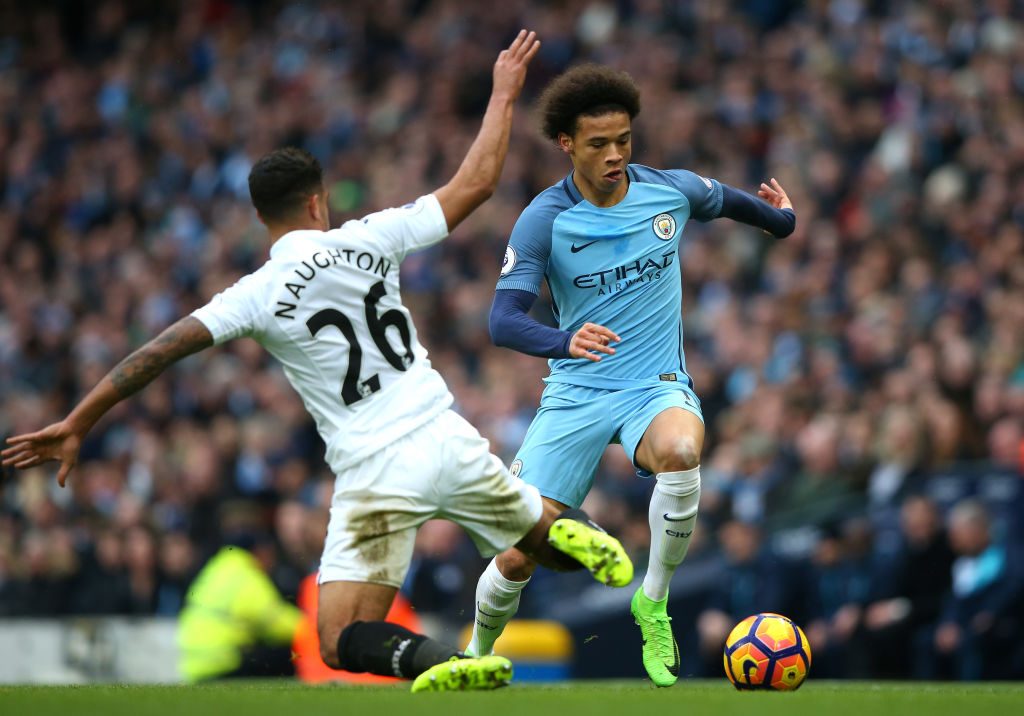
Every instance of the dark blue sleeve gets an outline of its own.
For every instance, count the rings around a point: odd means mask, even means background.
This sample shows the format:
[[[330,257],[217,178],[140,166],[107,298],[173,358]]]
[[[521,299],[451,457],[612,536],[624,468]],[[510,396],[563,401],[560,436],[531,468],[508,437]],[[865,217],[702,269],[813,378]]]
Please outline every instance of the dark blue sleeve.
[[[723,195],[720,216],[758,227],[772,234],[778,238],[783,238],[791,234],[795,228],[796,218],[793,209],[776,209],[758,197],[749,194],[726,185],[722,184]]]
[[[543,324],[527,315],[536,298],[535,294],[524,290],[508,289],[497,289],[489,317],[489,329],[492,340],[495,345],[508,348],[531,355],[549,358],[569,358],[569,344],[573,334]]]

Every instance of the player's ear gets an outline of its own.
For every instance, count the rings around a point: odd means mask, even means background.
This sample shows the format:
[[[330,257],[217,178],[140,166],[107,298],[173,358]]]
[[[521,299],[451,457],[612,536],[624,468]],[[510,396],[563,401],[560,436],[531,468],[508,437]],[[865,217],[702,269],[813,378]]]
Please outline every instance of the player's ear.
[[[562,132],[558,136],[558,142],[562,151],[568,154],[572,154],[573,144],[572,135]]]
[[[330,224],[329,192],[326,188],[318,195],[319,199],[319,205],[321,214],[320,218],[321,224],[324,228],[325,231],[330,229]]]
[[[321,195],[320,191],[312,194],[307,199],[306,207],[309,217],[318,223],[321,223],[323,209],[322,208],[320,200]]]

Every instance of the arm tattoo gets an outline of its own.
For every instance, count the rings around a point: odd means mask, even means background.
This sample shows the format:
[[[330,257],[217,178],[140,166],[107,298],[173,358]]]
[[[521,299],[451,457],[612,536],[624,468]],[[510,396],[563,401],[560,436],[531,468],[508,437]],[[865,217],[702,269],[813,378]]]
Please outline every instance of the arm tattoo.
[[[110,373],[110,379],[122,400],[133,394],[159,376],[165,368],[180,359],[212,345],[213,339],[209,331],[202,322],[191,316],[187,316],[166,329],[159,335],[121,361]]]

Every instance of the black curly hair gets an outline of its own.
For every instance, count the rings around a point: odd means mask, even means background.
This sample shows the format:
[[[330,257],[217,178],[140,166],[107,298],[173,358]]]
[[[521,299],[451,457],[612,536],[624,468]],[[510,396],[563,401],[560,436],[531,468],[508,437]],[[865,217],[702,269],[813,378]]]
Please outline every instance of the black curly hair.
[[[632,120],[640,112],[640,100],[639,91],[634,80],[628,73],[597,64],[583,64],[568,70],[551,81],[541,94],[538,103],[543,135],[555,141],[561,132],[572,135],[576,132],[578,116],[598,116],[615,111],[625,111]]]
[[[252,203],[265,221],[280,221],[292,215],[310,195],[323,191],[323,175],[321,166],[316,158],[306,150],[293,147],[286,147],[272,151],[259,159],[251,169],[248,180]]]

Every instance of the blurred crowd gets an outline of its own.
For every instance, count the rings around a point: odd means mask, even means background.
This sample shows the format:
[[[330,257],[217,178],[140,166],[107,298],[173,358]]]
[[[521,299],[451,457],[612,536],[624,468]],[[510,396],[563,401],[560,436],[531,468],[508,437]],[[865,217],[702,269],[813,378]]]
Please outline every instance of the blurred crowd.
[[[725,631],[747,613],[782,609],[805,624],[824,674],[961,678],[1024,676],[1024,6],[1018,0],[507,0],[496,5],[455,0],[352,0],[350,3],[43,1],[24,7],[0,3],[0,436],[24,432],[58,419],[121,357],[266,259],[266,236],[248,203],[247,172],[255,158],[280,145],[304,146],[322,160],[336,222],[400,204],[444,184],[480,125],[493,59],[521,26],[537,30],[544,44],[532,66],[498,193],[442,245],[408,258],[401,268],[405,301],[460,410],[509,461],[525,434],[544,385],[546,362],[489,345],[487,315],[508,233],[521,209],[570,165],[561,153],[542,141],[529,102],[553,75],[583,60],[629,70],[642,88],[643,109],[635,124],[634,162],[690,169],[751,192],[770,175],[786,188],[798,214],[796,234],[779,242],[727,220],[686,226],[681,255],[686,359],[708,426],[699,535],[690,560],[723,560],[722,584],[706,585],[706,610],[675,621],[694,623],[711,665]],[[334,479],[323,463],[323,444],[277,365],[248,339],[186,359],[135,398],[120,404],[85,444],[68,489],[56,488],[50,468],[5,474],[0,484],[0,616],[178,613],[188,583],[203,561],[231,536],[232,514],[260,513],[259,529],[273,538],[272,577],[286,595],[316,568]],[[416,609],[465,623],[481,561],[457,527],[432,522],[422,531],[406,588]],[[651,483],[637,476],[616,446],[607,455],[587,507],[643,564]],[[541,613],[557,581],[524,594],[524,613]],[[538,316],[550,321],[549,303],[539,301]]]

